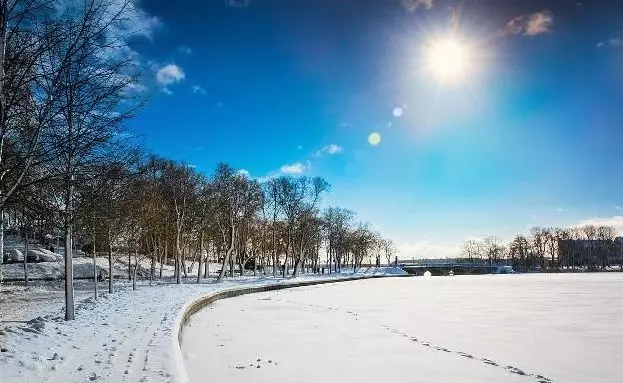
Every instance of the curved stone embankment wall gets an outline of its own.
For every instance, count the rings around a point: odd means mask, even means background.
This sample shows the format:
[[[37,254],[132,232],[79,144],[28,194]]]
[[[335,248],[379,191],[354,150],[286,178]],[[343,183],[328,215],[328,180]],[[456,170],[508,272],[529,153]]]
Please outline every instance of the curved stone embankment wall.
[[[177,341],[177,366],[180,371],[178,371],[181,381],[186,382],[188,381],[181,353],[181,343],[184,328],[192,316],[199,311],[214,302],[219,300],[248,294],[299,287],[332,283],[345,282],[368,279],[388,277],[407,276],[409,275],[363,275],[341,278],[341,277],[318,280],[291,282],[244,287],[238,287],[208,294],[195,300],[184,307],[182,314],[176,325]]]
[[[213,293],[197,299],[188,305],[185,309],[182,315],[178,330],[178,341],[181,342],[182,333],[184,328],[192,316],[199,311],[214,302],[219,300],[248,294],[299,287],[332,283],[344,282],[367,279],[387,277],[394,277],[390,275],[372,275],[368,276],[355,276],[351,277],[320,280],[304,281],[288,283],[282,283],[270,285],[243,287],[238,287]]]

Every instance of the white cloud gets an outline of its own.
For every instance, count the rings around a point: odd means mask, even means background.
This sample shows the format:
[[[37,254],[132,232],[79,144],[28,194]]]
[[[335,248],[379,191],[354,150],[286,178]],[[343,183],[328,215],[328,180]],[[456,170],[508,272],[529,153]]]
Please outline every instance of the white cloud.
[[[605,46],[610,46],[615,48],[623,45],[623,39],[619,38],[611,38],[603,42],[599,42],[596,47],[599,48],[601,48]]]
[[[139,1],[116,0],[110,0],[100,4],[99,11],[110,19],[114,18],[118,20],[107,29],[113,38],[125,40],[131,37],[135,37],[139,36],[151,39],[155,31],[162,27],[163,23],[159,17],[149,14],[139,7]],[[74,1],[67,1],[63,2],[55,2],[58,12],[63,12],[74,9],[84,7],[84,2]],[[109,22],[105,18],[101,21],[106,23]]]
[[[532,14],[519,16],[514,18],[507,23],[507,31],[512,34],[522,34],[528,36],[534,36],[545,33],[550,31],[554,21],[553,14],[547,10],[533,13]]]
[[[293,175],[294,174],[301,174],[307,171],[308,171],[311,166],[311,165],[308,161],[306,165],[300,162],[295,162],[297,163],[288,164],[281,166],[280,171],[280,173]]]
[[[171,95],[175,92],[173,92],[169,89],[166,87],[165,87],[161,89],[162,92],[167,95]]]
[[[571,227],[579,227],[587,225],[602,226],[612,226],[616,230],[618,234],[623,234],[623,216],[615,216],[611,217],[597,217],[580,221],[575,224],[571,225]]]
[[[244,176],[249,178],[250,176],[250,172],[248,170],[244,169],[239,169],[241,170],[238,170],[237,174]]]
[[[409,259],[413,258],[417,259],[430,258],[428,259],[445,258],[450,258],[458,256],[460,252],[460,245],[449,243],[432,243],[428,241],[419,241],[412,243],[403,243],[397,245],[399,259]]]
[[[162,85],[168,85],[179,82],[185,78],[185,74],[182,68],[174,64],[169,64],[163,67],[162,67],[157,71],[156,76],[157,82]]]
[[[141,93],[147,91],[148,88],[144,85],[139,83],[129,83],[124,87],[124,92],[127,94],[134,94]]]
[[[401,2],[403,6],[407,11],[411,12],[415,11],[420,8],[429,9],[433,8],[434,2],[437,0],[401,0]]]
[[[336,144],[331,144],[325,146],[318,150],[315,154],[316,156],[320,156],[324,154],[332,155],[342,153],[344,148]]]
[[[193,93],[204,94],[206,94],[206,91],[201,86],[197,85],[193,85],[192,89]]]
[[[191,55],[193,52],[191,48],[187,46],[182,46],[178,48],[178,52],[179,52],[185,55]]]

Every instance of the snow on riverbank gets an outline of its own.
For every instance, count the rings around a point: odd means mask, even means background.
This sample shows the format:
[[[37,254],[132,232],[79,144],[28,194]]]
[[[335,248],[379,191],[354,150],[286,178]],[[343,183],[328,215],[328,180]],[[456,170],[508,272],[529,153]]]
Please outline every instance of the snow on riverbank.
[[[183,334],[182,351],[191,383],[203,382],[207,374],[211,381],[274,383],[291,381],[294,376],[298,383],[314,383],[319,381],[373,383],[385,381],[409,382],[604,382],[623,382],[623,353],[623,273],[586,274],[495,275],[367,280],[343,284],[303,287],[244,296],[220,301],[193,316]]]
[[[263,278],[245,277],[227,281],[219,285],[210,283],[178,285],[166,284],[152,286],[140,285],[137,291],[125,288],[110,295],[106,294],[96,301],[89,298],[82,301],[77,305],[76,320],[69,322],[62,320],[62,311],[31,319],[28,324],[6,328],[0,332],[0,379],[3,383],[14,382],[80,382],[91,381],[114,382],[175,382],[185,380],[179,369],[179,351],[176,347],[177,337],[174,330],[182,309],[189,302],[211,292],[242,286],[286,283],[310,279],[347,278],[353,274],[346,273],[341,275],[303,276],[295,279]],[[375,271],[377,275],[385,274],[386,269]],[[11,309],[3,306],[0,312]]]

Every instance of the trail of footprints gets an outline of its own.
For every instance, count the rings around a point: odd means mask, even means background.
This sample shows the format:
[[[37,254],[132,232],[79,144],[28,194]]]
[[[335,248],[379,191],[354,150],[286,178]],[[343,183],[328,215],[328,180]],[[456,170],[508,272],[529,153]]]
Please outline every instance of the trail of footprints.
[[[254,368],[258,369],[262,367],[263,366],[278,366],[278,362],[276,361],[271,360],[271,359],[263,361],[262,360],[261,358],[257,358],[254,362],[251,362],[248,366],[243,364],[239,365],[238,365],[234,368],[241,370],[248,368]]]
[[[539,383],[553,383],[553,380],[542,375],[534,373],[529,373],[515,366],[507,365],[505,366],[491,359],[478,357],[471,354],[460,351],[453,350],[443,347],[435,345],[417,338],[406,333],[391,327],[385,324],[381,324],[381,327],[395,334],[408,339],[413,342],[425,347],[438,351],[457,355],[464,358],[475,360],[490,366],[503,369],[510,373],[532,378]],[[264,298],[263,300],[272,300],[295,304],[314,308],[327,309],[329,310],[343,312],[354,317],[356,321],[359,314],[352,311],[334,307],[311,304],[290,300],[281,300],[273,298]]]

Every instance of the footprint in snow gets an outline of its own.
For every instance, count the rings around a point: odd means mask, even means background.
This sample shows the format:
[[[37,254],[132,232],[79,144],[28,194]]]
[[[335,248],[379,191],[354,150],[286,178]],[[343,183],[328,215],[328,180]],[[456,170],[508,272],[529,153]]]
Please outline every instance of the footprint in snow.
[[[495,362],[491,360],[484,358],[481,360],[486,364],[488,364],[494,366],[499,366],[498,363]]]
[[[509,372],[520,375],[526,375],[526,373],[522,370],[516,367],[512,366],[506,366],[506,368]]]

